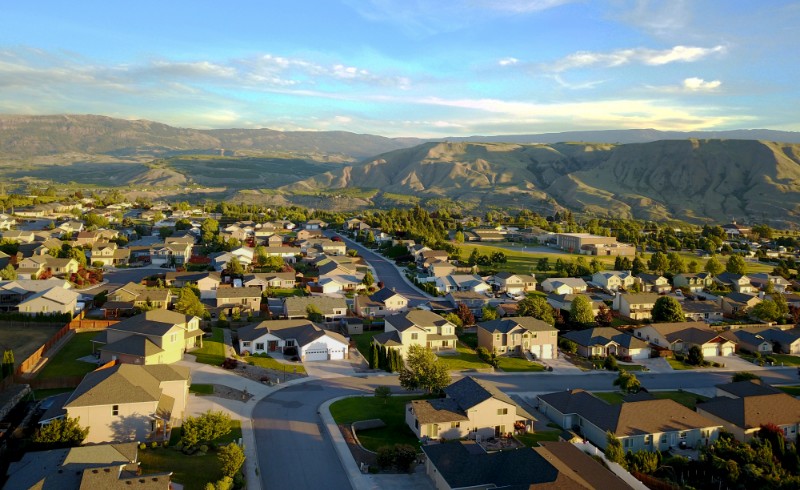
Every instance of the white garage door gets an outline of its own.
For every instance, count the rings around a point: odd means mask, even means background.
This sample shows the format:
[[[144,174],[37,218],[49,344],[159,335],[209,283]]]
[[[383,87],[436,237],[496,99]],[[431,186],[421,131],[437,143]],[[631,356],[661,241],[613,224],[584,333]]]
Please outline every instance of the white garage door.
[[[335,349],[332,348],[328,350],[329,354],[329,359],[334,360],[343,360],[344,358],[344,350],[343,348]]]
[[[531,353],[534,357],[534,358],[539,359],[543,356],[542,355],[541,345],[532,345],[530,349]]]
[[[553,346],[550,344],[546,345],[541,346],[541,359],[552,359],[553,357]]]
[[[702,352],[704,357],[709,356],[719,356],[716,345],[711,347],[703,347],[703,348]]]
[[[328,350],[326,349],[323,350],[319,349],[312,350],[307,350],[305,356],[305,361],[320,361],[328,359]]]
[[[733,355],[734,351],[734,348],[731,346],[727,346],[722,348],[722,355],[725,356],[729,356]]]

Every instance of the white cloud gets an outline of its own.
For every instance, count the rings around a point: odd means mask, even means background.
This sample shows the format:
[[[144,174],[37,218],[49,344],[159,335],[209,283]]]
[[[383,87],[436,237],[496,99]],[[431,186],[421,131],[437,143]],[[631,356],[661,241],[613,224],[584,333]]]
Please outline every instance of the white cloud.
[[[694,77],[684,79],[683,84],[684,88],[691,91],[705,91],[714,90],[720,87],[721,81],[717,80],[711,81],[706,81],[700,78]]]
[[[476,6],[484,9],[502,11],[513,13],[528,13],[541,11],[561,6],[565,4],[574,2],[576,0],[484,0],[470,0],[468,5]]]
[[[666,50],[656,50],[645,48],[637,48],[623,49],[610,52],[600,52],[580,51],[567,56],[549,66],[549,70],[557,72],[597,65],[604,67],[615,67],[633,63],[638,63],[655,66],[678,62],[694,62],[715,54],[725,53],[725,47],[721,45],[708,48],[678,45]]]
[[[350,123],[354,120],[350,117],[346,116],[335,116],[334,118],[334,122],[342,124]]]
[[[512,57],[507,57],[499,60],[498,63],[501,66],[509,66],[517,64],[520,61],[516,58]]]

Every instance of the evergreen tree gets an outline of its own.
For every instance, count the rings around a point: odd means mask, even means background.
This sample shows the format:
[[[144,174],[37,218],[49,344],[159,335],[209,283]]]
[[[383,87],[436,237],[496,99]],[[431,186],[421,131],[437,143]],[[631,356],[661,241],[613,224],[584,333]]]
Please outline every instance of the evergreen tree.
[[[191,288],[188,285],[181,288],[178,295],[178,299],[175,305],[175,311],[188,315],[204,318],[207,313],[205,306]]]
[[[631,273],[636,276],[637,275],[645,271],[645,265],[643,261],[639,257],[635,257],[632,263],[631,268]]]
[[[0,379],[2,379],[14,373],[14,369],[15,361],[13,350],[9,349],[5,349],[3,353],[2,365],[0,367]]]

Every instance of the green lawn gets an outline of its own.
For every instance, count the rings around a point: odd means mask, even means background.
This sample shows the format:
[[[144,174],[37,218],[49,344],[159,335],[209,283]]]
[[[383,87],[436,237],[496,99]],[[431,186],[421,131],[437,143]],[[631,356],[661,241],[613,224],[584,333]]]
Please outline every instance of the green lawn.
[[[190,393],[202,395],[209,395],[213,394],[214,388],[213,390],[213,385],[209,384],[191,384],[189,388]]]
[[[477,349],[478,345],[477,333],[465,333],[459,336],[459,340],[469,347],[473,349]]]
[[[538,363],[529,361],[522,358],[502,356],[503,357],[498,357],[499,369],[505,372],[540,372],[545,370],[544,366]]]
[[[378,334],[383,333],[383,330],[373,330],[363,332],[365,333],[352,335],[351,338],[356,344],[358,350],[365,359],[369,359],[369,352],[373,337]]]
[[[212,337],[203,339],[203,347],[192,351],[191,354],[196,356],[197,362],[219,366],[225,361],[225,355],[223,329],[215,326],[212,330]]]
[[[786,393],[790,395],[795,397],[800,396],[800,386],[794,385],[796,386],[777,386],[775,387]]]
[[[67,376],[82,376],[96,369],[96,364],[80,361],[78,359],[92,354],[92,346],[91,339],[96,336],[99,332],[85,332],[83,333],[76,333],[44,367],[37,375],[37,379],[46,379]]]
[[[298,288],[292,288],[288,289],[284,288],[271,288],[270,291],[270,297],[274,297],[278,298],[282,297],[299,296],[305,296],[305,292]]]
[[[677,360],[673,358],[666,358],[669,364],[673,370],[689,370],[696,369],[699,367],[692,365],[685,363],[687,362]]]
[[[704,401],[709,398],[688,392],[682,391],[659,391],[657,392],[649,392],[657,399],[671,399],[695,411],[697,400]],[[615,405],[623,403],[624,395],[618,391],[612,392],[593,392],[592,394],[610,404]]]
[[[561,430],[548,430],[531,433],[529,433],[513,436],[527,447],[535,447],[539,446],[539,442],[558,441],[561,433]]]
[[[33,395],[35,400],[42,400],[51,396],[52,396],[67,392],[70,392],[74,390],[74,388],[56,388],[52,389],[41,389],[33,390]]]
[[[288,364],[282,363],[270,357],[263,355],[258,356],[248,356],[243,359],[249,364],[260,367],[277,370],[285,370],[288,372],[307,373],[305,369],[301,363],[296,363]]]
[[[349,425],[356,421],[372,419],[381,419],[387,426],[383,428],[360,431],[357,434],[359,440],[364,447],[372,451],[376,451],[383,446],[397,444],[409,444],[418,448],[419,441],[405,422],[405,405],[412,400],[430,398],[434,396],[394,395],[385,400],[370,396],[360,397],[352,397],[337,401],[330,406],[330,411],[337,424]]]
[[[769,356],[763,356],[762,359],[767,357],[771,357],[775,359],[775,366],[800,366],[800,356],[783,354],[769,354]],[[751,362],[754,360],[753,356],[747,355],[740,355],[742,358]]]
[[[475,351],[463,343],[459,342],[457,346],[457,353],[453,354],[437,354],[439,361],[444,363],[450,371],[461,371],[477,369],[486,369],[491,367],[480,359]]]
[[[139,457],[144,473],[173,472],[172,481],[183,484],[186,490],[203,490],[207,482],[214,482],[222,478],[222,474],[216,452],[211,450],[206,454],[201,456],[196,454],[189,456],[174,449],[174,445],[180,439],[178,427],[173,432],[169,448],[147,449],[139,451]],[[222,445],[238,440],[241,436],[241,422],[235,419],[232,423],[232,430],[230,434],[214,441],[215,445]]]

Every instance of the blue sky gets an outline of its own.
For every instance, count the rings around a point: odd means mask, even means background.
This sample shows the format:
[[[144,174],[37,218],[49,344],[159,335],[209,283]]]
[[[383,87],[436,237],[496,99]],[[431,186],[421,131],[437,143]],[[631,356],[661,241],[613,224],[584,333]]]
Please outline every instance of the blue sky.
[[[676,130],[755,128],[800,130],[800,2],[779,1],[583,0],[440,0],[196,1],[138,2],[80,1],[5,2],[0,13],[0,113],[19,114],[78,113],[151,120],[193,128],[260,127],[287,130],[339,130],[397,136],[493,135],[596,129],[649,128]]]

